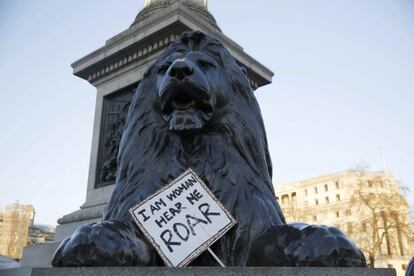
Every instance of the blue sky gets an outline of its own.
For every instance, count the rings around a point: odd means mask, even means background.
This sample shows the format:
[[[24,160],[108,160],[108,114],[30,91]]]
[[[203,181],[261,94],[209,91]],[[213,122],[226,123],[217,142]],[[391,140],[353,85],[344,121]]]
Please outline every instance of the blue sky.
[[[265,120],[274,168],[274,184],[302,179],[348,169],[363,161],[374,170],[381,170],[380,145],[384,147],[388,167],[400,181],[414,190],[414,50],[414,2],[407,0],[314,0],[262,0],[258,1],[230,0],[210,0],[209,8],[225,34],[237,42],[251,55],[275,72],[274,83],[258,90],[256,94]],[[59,217],[78,208],[85,200],[96,93],[90,84],[72,75],[71,63],[103,45],[106,40],[129,27],[137,13],[143,6],[143,0],[82,0],[60,1],[0,0],[0,130],[0,208],[19,199],[23,204],[33,204],[36,210],[36,223],[55,224]]]

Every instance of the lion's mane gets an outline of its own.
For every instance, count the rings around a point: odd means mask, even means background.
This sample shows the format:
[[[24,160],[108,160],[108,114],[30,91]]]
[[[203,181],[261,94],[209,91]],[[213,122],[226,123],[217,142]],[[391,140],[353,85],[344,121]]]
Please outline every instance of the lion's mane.
[[[272,182],[272,168],[269,155],[264,125],[259,107],[244,71],[221,43],[213,37],[200,32],[192,32],[184,34],[163,53],[152,66],[148,68],[132,100],[120,146],[115,190],[105,212],[104,219],[133,223],[128,210],[171,181],[190,167],[205,181],[216,196],[237,220],[238,224],[212,247],[227,265],[245,265],[253,242],[259,236],[273,226],[284,224],[285,220],[275,197]],[[215,114],[202,130],[191,135],[172,132],[162,117],[160,103],[156,86],[156,66],[173,53],[182,51],[199,51],[207,54],[219,64],[220,76],[220,91],[213,91],[221,94],[221,101],[217,103]],[[208,264],[208,258],[202,254],[200,264]]]

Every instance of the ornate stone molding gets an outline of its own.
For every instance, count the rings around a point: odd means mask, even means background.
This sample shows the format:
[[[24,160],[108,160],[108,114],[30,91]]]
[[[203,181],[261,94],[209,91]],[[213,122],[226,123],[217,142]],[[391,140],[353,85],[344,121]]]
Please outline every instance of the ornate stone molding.
[[[144,59],[149,56],[155,53],[160,51],[168,46],[172,42],[173,42],[179,34],[173,34],[157,41],[155,41],[150,43],[146,46],[135,50],[129,53],[123,55],[116,60],[110,63],[100,67],[96,70],[90,73],[88,77],[88,82],[93,82],[99,79],[115,72],[133,63],[137,63],[137,60]]]

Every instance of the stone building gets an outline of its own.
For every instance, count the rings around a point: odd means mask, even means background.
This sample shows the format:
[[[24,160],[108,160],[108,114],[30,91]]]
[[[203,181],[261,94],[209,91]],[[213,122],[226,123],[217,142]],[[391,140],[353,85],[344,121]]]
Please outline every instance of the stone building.
[[[28,244],[39,244],[50,243],[54,242],[56,227],[48,225],[34,224],[29,227]]]
[[[278,185],[276,194],[288,222],[305,222],[311,224],[320,224],[334,226],[340,229],[363,250],[369,265],[376,267],[391,267],[396,269],[399,275],[403,275],[407,263],[414,254],[413,232],[410,226],[409,211],[406,199],[402,196],[399,184],[390,173],[374,172],[368,172],[364,170],[351,170],[343,172],[321,176],[297,182]]]
[[[29,228],[33,223],[35,211],[32,205],[21,205],[18,201],[14,204],[8,205],[0,214],[0,255],[3,255],[12,259],[18,260],[22,258],[23,248],[27,245],[28,239]]]

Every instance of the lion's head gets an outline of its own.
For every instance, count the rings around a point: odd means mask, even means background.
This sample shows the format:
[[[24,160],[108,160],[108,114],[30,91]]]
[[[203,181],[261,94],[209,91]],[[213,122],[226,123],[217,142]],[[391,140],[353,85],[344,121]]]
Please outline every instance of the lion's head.
[[[189,131],[198,130],[204,127],[214,114],[218,92],[220,89],[219,80],[220,68],[218,63],[208,54],[199,49],[193,49],[187,46],[185,50],[182,45],[181,49],[174,49],[163,61],[158,63],[155,69],[157,76],[157,88],[164,120],[169,124],[170,130],[179,131]],[[187,36],[185,41],[188,41]]]
[[[212,125],[220,121],[220,116],[227,106],[241,96],[245,99],[254,97],[251,90],[244,70],[234,60],[218,40],[201,32],[189,32],[184,34],[161,55],[145,76],[145,80],[152,79],[158,96],[155,100],[159,106],[163,118],[168,125],[170,130],[178,132],[194,132],[202,129],[212,121]],[[256,106],[252,108],[257,112]]]

